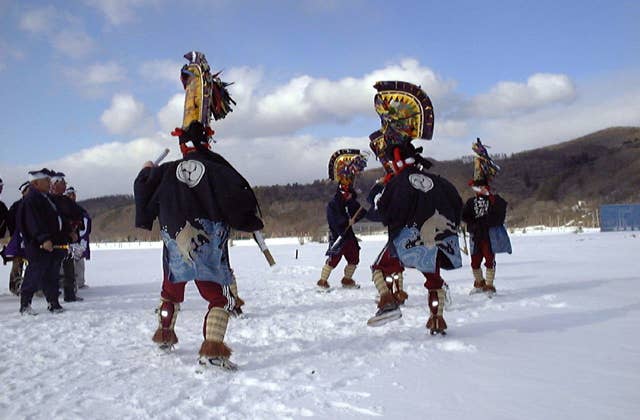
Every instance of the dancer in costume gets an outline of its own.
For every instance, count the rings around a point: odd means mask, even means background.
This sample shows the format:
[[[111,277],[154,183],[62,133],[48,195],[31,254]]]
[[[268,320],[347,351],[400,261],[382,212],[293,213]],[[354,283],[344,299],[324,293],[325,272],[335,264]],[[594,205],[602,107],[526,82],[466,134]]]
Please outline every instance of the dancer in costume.
[[[478,138],[476,142],[472,144],[472,148],[475,153],[473,179],[468,183],[476,194],[466,202],[463,209],[462,220],[466,223],[470,238],[471,267],[474,278],[472,293],[478,293],[485,292],[491,295],[496,292],[494,284],[495,272],[495,253],[512,253],[511,245],[507,231],[504,225],[507,207],[507,202],[499,195],[492,190],[490,183],[500,171],[500,167],[491,159],[485,147]],[[481,264],[484,258],[487,277],[483,277]]]
[[[383,278],[393,296],[396,302],[400,305],[404,304],[408,296],[403,287],[404,269],[392,246],[388,240],[371,267],[373,283],[381,283]],[[382,222],[382,216],[376,211],[374,203],[376,196],[382,193],[384,187],[394,175],[393,167],[391,163],[385,156],[385,141],[381,131],[378,130],[370,135],[370,147],[376,157],[381,163],[385,171],[385,175],[376,181],[369,194],[367,200],[371,207],[368,216],[372,221]]]
[[[174,329],[180,305],[183,301],[186,282],[194,280],[201,295],[210,304],[204,319],[204,340],[200,348],[199,364],[203,367],[214,366],[232,370],[237,366],[229,360],[232,351],[224,342],[230,312],[234,311],[237,301],[232,288],[234,277],[229,265],[228,242],[230,228],[246,232],[254,232],[263,228],[256,198],[248,182],[220,155],[211,151],[211,138],[213,131],[209,125],[211,114],[217,120],[225,117],[231,110],[230,106],[234,103],[226,89],[228,85],[209,72],[209,66],[203,53],[191,52],[185,55],[189,63],[182,68],[182,79],[185,90],[185,110],[182,128],[173,131],[178,136],[183,158],[157,166],[151,162],[146,163],[134,183],[136,206],[136,226],[151,230],[155,217],[159,220],[163,243],[163,280],[160,305],[158,309],[159,325],[152,339],[163,349],[170,349],[178,340]]]
[[[328,204],[326,209],[328,225],[330,230],[329,247],[326,253],[328,257],[322,269],[320,279],[317,283],[318,288],[327,291],[330,287],[328,280],[331,273],[344,256],[347,262],[341,282],[343,288],[359,288],[360,286],[352,279],[359,262],[359,255],[360,247],[352,227],[357,222],[366,216],[367,210],[362,207],[357,200],[357,194],[354,188],[355,176],[363,171],[367,163],[367,156],[356,149],[345,149],[334,152],[329,163],[329,178],[339,183],[335,195]]]
[[[456,232],[462,206],[462,201],[455,187],[442,177],[426,172],[432,164],[420,155],[421,149],[416,149],[411,143],[413,139],[431,139],[433,132],[433,110],[430,99],[421,88],[410,83],[397,81],[382,81],[374,85],[377,91],[374,101],[376,111],[380,117],[384,142],[384,155],[391,163],[395,174],[389,181],[375,202],[376,210],[381,214],[383,223],[388,229],[389,238],[404,268],[415,268],[425,276],[430,314],[426,326],[432,334],[443,333],[447,327],[443,314],[445,299],[444,281],[440,275],[440,269],[453,269],[461,266],[461,256]],[[373,278],[380,297],[377,313],[367,323],[372,326],[380,325],[401,316],[398,304],[383,280]]]

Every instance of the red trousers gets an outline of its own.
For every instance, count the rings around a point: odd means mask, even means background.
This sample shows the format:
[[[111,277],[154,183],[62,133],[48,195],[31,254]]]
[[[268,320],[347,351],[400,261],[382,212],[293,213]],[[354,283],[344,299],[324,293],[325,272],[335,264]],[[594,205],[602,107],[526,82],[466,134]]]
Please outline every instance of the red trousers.
[[[426,280],[423,286],[429,290],[440,289],[444,286],[444,280],[440,274],[440,266],[446,261],[442,261],[447,258],[442,252],[438,252],[436,260],[436,267],[434,273],[423,273],[426,279]]]
[[[385,277],[389,276],[393,274],[403,272],[404,268],[398,258],[391,255],[388,245],[385,245],[382,251],[379,255],[374,263],[371,267],[372,271],[379,270],[383,273]]]
[[[217,283],[209,281],[204,281],[194,280],[200,294],[205,300],[209,302],[209,309],[216,307],[224,308],[228,307],[231,299],[230,299],[225,296],[232,296],[229,290],[229,286],[222,286]],[[175,303],[180,303],[184,301],[184,293],[187,282],[174,283],[170,282],[166,277],[163,281],[162,288],[161,297]]]
[[[359,248],[356,239],[349,239],[345,240],[339,253],[331,256],[327,259],[326,264],[334,268],[338,265],[343,256],[346,260],[348,264],[354,265],[358,265],[359,261]]]
[[[440,274],[440,270],[438,262],[436,265],[436,269],[435,273],[423,273],[426,279],[424,286],[427,290],[439,289],[443,287],[444,281]]]
[[[483,257],[485,261],[485,267],[490,268],[495,268],[495,255],[492,251],[491,245],[489,240],[482,240],[477,244],[475,248],[475,253],[471,257],[471,265],[472,269],[480,269]]]

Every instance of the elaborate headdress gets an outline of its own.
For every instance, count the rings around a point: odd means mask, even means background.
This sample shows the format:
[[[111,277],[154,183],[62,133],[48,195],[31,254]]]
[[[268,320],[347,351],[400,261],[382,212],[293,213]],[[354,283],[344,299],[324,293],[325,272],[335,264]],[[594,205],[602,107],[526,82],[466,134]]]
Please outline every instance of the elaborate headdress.
[[[499,165],[497,165],[489,155],[486,146],[481,143],[480,138],[477,138],[476,142],[472,144],[472,150],[477,154],[474,158],[474,168],[473,179],[470,184],[477,186],[488,186],[495,176],[499,173],[501,169]]]
[[[356,175],[363,171],[367,164],[367,155],[361,152],[357,149],[342,149],[335,152],[331,157],[329,161],[328,170],[329,179],[337,182],[341,188],[347,190],[353,184]]]
[[[434,126],[434,116],[432,103],[427,94],[418,86],[407,82],[397,81],[380,81],[373,86],[378,92],[374,98],[375,109],[381,120],[381,130],[389,147],[402,145],[418,138],[428,140],[432,139]]]
[[[191,51],[183,56],[190,62],[182,67],[180,79],[185,90],[185,97],[182,127],[174,129],[172,135],[179,136],[181,145],[188,147],[196,147],[200,145],[207,145],[214,132],[210,126],[211,116],[216,120],[225,118],[228,113],[232,112],[231,104],[235,105],[235,101],[231,97],[227,89],[231,83],[225,83],[218,77],[221,72],[211,74],[209,65],[203,53],[195,51]]]

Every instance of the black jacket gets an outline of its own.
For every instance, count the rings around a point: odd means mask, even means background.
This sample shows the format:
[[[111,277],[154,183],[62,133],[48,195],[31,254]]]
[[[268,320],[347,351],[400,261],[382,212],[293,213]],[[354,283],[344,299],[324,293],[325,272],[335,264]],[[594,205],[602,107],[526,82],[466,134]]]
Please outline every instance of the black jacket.
[[[506,217],[507,202],[498,194],[493,194],[492,198],[482,195],[478,195],[470,199],[465,203],[462,214],[462,219],[467,225],[467,229],[472,235],[475,242],[483,240],[489,240],[489,228],[503,225]]]
[[[7,226],[8,210],[5,204],[1,201],[0,202],[0,238],[4,238],[5,235],[7,230]]]
[[[357,200],[357,194],[353,191],[351,198],[346,202],[339,190],[328,204],[326,209],[327,219],[330,231],[330,243],[334,242],[338,236],[344,234],[341,240],[356,239],[352,226],[345,232],[350,220],[358,211],[361,206]],[[354,221],[356,222],[360,220],[367,214],[366,209],[362,209]]]
[[[68,244],[70,240],[69,230],[65,230],[65,224],[62,216],[50,196],[32,189],[23,199],[22,205],[18,208],[16,225],[23,236],[26,250],[28,255],[38,250],[45,241],[50,240],[56,245]]]
[[[21,204],[23,199],[21,198],[14,202],[10,207],[7,214],[6,221],[6,225],[10,236],[13,236],[16,228],[16,221],[18,209]]]
[[[152,230],[154,218],[159,218],[160,228],[173,238],[187,223],[197,224],[197,219],[205,219],[215,222],[224,222],[234,229],[246,232],[252,232],[263,228],[263,223],[259,216],[259,209],[256,197],[247,181],[221,156],[212,152],[205,153],[195,150],[179,160],[165,163],[158,167],[142,168],[134,183],[134,190],[136,206],[136,227]]]
[[[448,229],[435,236],[438,240],[456,232],[456,229],[460,222],[460,213],[462,206],[462,200],[454,186],[448,181],[440,176],[423,171],[415,166],[411,166],[392,178],[386,186],[378,202],[378,210],[382,217],[383,224],[388,227],[390,239],[394,239],[404,227],[416,226],[419,230],[423,224],[437,212],[447,219]]]
[[[83,227],[83,217],[85,212],[83,208],[70,198],[63,195],[55,195],[49,194],[49,196],[56,206],[63,220],[63,230],[67,232],[73,232],[78,233]]]

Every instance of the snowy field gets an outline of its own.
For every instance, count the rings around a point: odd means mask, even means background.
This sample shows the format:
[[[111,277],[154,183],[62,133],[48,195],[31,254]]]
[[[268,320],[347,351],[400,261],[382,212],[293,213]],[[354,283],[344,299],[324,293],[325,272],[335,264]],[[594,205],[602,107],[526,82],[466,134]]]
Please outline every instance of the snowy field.
[[[452,290],[453,304],[445,313],[450,335],[432,338],[426,330],[426,291],[418,274],[410,270],[404,282],[409,295],[401,320],[378,328],[366,327],[366,321],[375,311],[375,293],[368,267],[384,243],[379,240],[362,241],[362,262],[354,278],[362,284],[361,290],[336,290],[324,295],[315,291],[326,244],[272,244],[272,252],[279,264],[270,269],[255,246],[233,246],[230,251],[247,317],[231,321],[227,339],[241,370],[235,373],[213,371],[197,374],[195,369],[206,305],[191,283],[175,328],[180,342],[172,355],[159,355],[150,339],[157,323],[154,311],[159,299],[160,277],[160,249],[96,250],[87,266],[87,282],[91,288],[80,291],[85,302],[63,304],[68,311],[58,315],[46,314],[44,299],[35,298],[33,306],[41,315],[21,318],[17,298],[7,293],[9,266],[0,267],[0,334],[0,419],[267,419],[314,417],[324,419],[358,418],[463,419],[640,419],[640,235],[631,233],[566,233],[540,236],[513,235],[514,255],[498,255],[496,298],[468,294],[472,280],[467,258],[463,269],[443,273]],[[343,264],[330,276],[331,285],[339,285]]]

